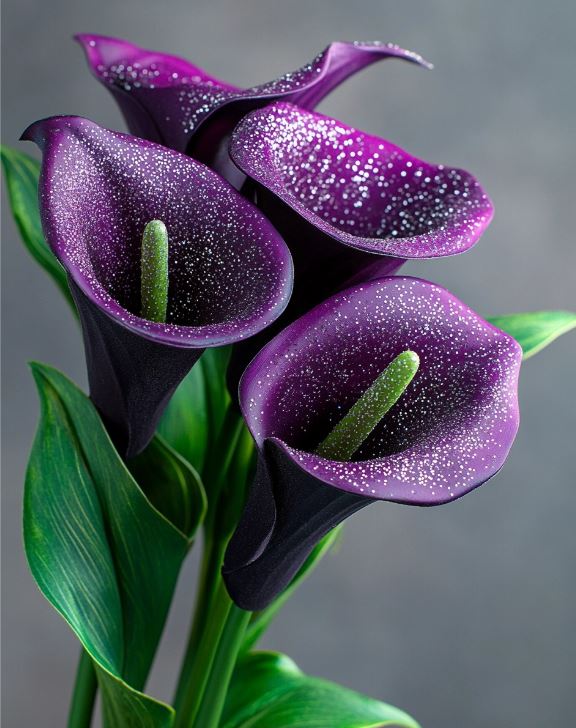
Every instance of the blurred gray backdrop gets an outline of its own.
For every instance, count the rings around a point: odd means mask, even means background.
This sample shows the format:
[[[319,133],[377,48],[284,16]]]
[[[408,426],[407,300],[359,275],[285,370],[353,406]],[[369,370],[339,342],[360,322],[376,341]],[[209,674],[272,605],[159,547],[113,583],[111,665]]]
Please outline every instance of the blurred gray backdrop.
[[[575,307],[576,248],[574,244],[576,95],[574,86],[576,5],[568,0],[482,0],[213,0],[209,2],[133,0],[10,0],[4,4],[3,142],[37,153],[16,139],[32,120],[55,114],[82,114],[107,127],[123,129],[122,120],[109,94],[90,77],[81,52],[69,37],[79,31],[118,35],[143,45],[188,57],[215,75],[239,85],[254,85],[300,66],[333,39],[383,39],[416,50],[436,64],[433,73],[394,61],[379,63],[337,89],[320,110],[391,140],[426,159],[464,167],[476,173],[496,203],[496,218],[478,247],[462,257],[405,266],[406,271],[441,283],[485,315],[522,310]],[[559,728],[575,724],[576,592],[573,561],[576,548],[575,409],[574,386],[576,336],[565,338],[525,365],[521,380],[522,426],[510,459],[499,476],[478,491],[449,506],[427,510],[387,504],[374,505],[351,520],[339,553],[329,557],[287,606],[264,641],[264,646],[286,651],[305,669],[403,707],[429,728]],[[4,529],[3,533],[5,728],[63,727],[78,647],[68,628],[37,592],[23,558],[20,529],[23,472],[39,409],[26,361],[32,358],[54,364],[84,386],[83,354],[78,330],[51,282],[25,254],[5,208],[3,225],[4,285]],[[176,600],[149,690],[168,700],[183,643],[195,571],[195,556],[182,574]]]

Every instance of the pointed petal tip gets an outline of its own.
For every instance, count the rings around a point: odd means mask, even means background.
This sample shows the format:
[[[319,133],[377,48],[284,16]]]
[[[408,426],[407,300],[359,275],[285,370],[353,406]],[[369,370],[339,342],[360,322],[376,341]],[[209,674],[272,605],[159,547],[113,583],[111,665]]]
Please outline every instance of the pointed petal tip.
[[[56,115],[35,121],[28,126],[22,133],[20,137],[20,141],[31,141],[36,143],[41,149],[46,139],[46,131],[53,130],[64,127],[70,128],[74,126],[74,122],[81,121],[91,123],[86,119],[71,115]]]
[[[41,147],[44,140],[44,133],[45,123],[49,119],[41,119],[30,124],[21,134],[19,140],[22,141],[30,141],[35,143]]]
[[[368,52],[379,52],[384,55],[391,55],[403,59],[420,66],[428,70],[432,70],[435,65],[416,52],[402,47],[396,43],[379,41],[338,41],[332,45],[340,44],[344,46],[348,46],[352,45]]]
[[[93,36],[91,34],[81,33],[75,33],[72,37],[73,40],[83,46],[86,45]]]
[[[100,58],[100,53],[98,47],[102,42],[114,43],[117,42],[116,38],[86,33],[77,33],[72,36],[73,40],[79,44],[84,52],[90,66],[97,63]]]
[[[133,54],[140,49],[131,43],[117,37],[86,33],[78,33],[73,35],[73,39],[81,46],[85,54],[86,59],[92,73],[97,79],[101,80],[102,76],[103,66],[107,66],[120,61],[124,58]]]
[[[108,42],[117,43],[124,42],[115,37],[88,33],[77,33],[72,36],[74,41],[75,41],[88,50],[97,46],[99,42]]]

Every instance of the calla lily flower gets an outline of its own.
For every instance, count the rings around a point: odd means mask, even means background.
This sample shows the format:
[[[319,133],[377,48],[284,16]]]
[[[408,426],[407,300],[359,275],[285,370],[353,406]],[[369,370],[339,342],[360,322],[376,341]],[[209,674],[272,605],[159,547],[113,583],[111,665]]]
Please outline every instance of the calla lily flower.
[[[205,348],[228,344],[256,334],[278,317],[289,300],[292,282],[292,262],[286,245],[261,213],[218,175],[197,161],[151,142],[101,128],[91,121],[76,117],[55,117],[32,124],[22,138],[35,141],[44,152],[39,192],[42,221],[48,243],[67,272],[83,328],[91,396],[118,445],[128,457],[140,452],[151,438],[160,415],[171,394]],[[142,317],[142,231],[152,221],[160,221],[160,227],[168,232],[168,257],[166,265],[167,311],[165,322]]]
[[[361,275],[365,281],[367,267],[372,278],[389,273],[407,259],[443,257],[464,252],[476,243],[492,219],[494,207],[476,179],[465,170],[427,163],[385,140],[354,129],[334,119],[301,109],[292,104],[279,102],[248,114],[235,129],[230,146],[231,157],[241,171],[256,182],[258,204],[274,222],[292,248],[297,271],[305,269],[316,273],[331,268],[343,256],[345,265],[336,265],[339,277],[347,269],[349,277]]]
[[[465,170],[427,163],[387,141],[347,126],[338,121],[284,102],[279,102],[249,113],[236,127],[230,143],[230,154],[233,161],[256,185],[254,196],[258,206],[274,224],[290,248],[295,263],[295,288],[288,310],[274,328],[275,332],[327,297],[352,285],[392,274],[408,259],[429,258],[454,255],[466,251],[478,241],[494,215],[492,203],[476,179]],[[235,348],[230,380],[232,390],[246,365],[261,346],[271,338],[271,329],[255,339]]]
[[[261,610],[287,585],[316,542],[346,517],[377,500],[423,506],[439,505],[457,499],[487,481],[502,467],[518,429],[517,383],[522,353],[519,345],[508,335],[490,325],[443,288],[416,278],[390,277],[351,288],[325,301],[279,333],[251,362],[240,381],[240,405],[259,452],[257,472],[242,519],[228,546],[223,572],[230,595],[241,608]],[[320,443],[395,357],[408,350],[419,356],[420,366],[408,387],[351,458],[334,460],[316,454]]]
[[[80,33],[76,38],[84,48],[92,74],[111,91],[118,103],[132,133],[194,156],[225,174],[230,168],[225,141],[240,118],[247,112],[278,99],[284,99],[311,109],[348,77],[374,62],[389,58],[399,58],[427,67],[431,66],[416,54],[393,45],[376,42],[334,42],[308,64],[275,80],[246,89],[239,88],[208,75],[205,71],[179,57],[147,50],[120,39]]]

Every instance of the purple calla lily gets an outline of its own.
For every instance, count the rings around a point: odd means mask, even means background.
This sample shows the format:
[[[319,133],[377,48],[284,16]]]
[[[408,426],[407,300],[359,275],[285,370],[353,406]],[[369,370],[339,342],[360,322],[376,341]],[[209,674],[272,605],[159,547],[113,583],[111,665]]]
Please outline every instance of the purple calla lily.
[[[213,77],[182,58],[141,48],[124,40],[91,34],[80,34],[75,37],[84,48],[92,73],[111,91],[119,104],[132,133],[194,156],[226,175],[230,169],[225,142],[239,119],[249,111],[278,99],[284,99],[311,109],[348,77],[374,62],[388,58],[399,58],[427,67],[431,66],[415,53],[402,49],[395,45],[376,42],[334,42],[305,66],[270,82],[243,90]]]
[[[441,257],[465,252],[478,241],[494,215],[492,203],[476,179],[465,170],[426,163],[387,141],[349,127],[338,121],[284,102],[279,102],[249,113],[235,128],[230,145],[230,155],[240,170],[256,183],[254,195],[259,208],[270,218],[291,249],[295,266],[295,290],[288,310],[274,328],[276,332],[325,298],[349,286],[392,274],[408,259]],[[271,338],[269,330],[256,339],[235,348],[230,380],[233,390],[243,369],[260,347]]]
[[[397,266],[406,259],[443,257],[464,252],[476,243],[492,219],[493,207],[487,195],[476,179],[465,170],[427,163],[385,140],[349,127],[338,121],[284,102],[279,102],[248,114],[234,131],[230,146],[231,157],[240,169],[258,184],[258,204],[263,210],[272,209],[271,217],[293,247],[297,263],[302,258],[302,266],[321,265],[329,249],[351,248],[350,257],[355,251],[383,256],[378,267],[381,276],[383,268]],[[297,219],[302,219],[297,235],[289,234]],[[365,255],[358,260],[375,261]],[[323,245],[316,243],[321,236]]]
[[[258,470],[243,517],[229,545],[223,571],[230,595],[242,609],[261,610],[287,585],[315,543],[343,519],[377,499],[422,506],[438,505],[457,499],[488,480],[502,467],[516,434],[518,423],[517,383],[522,351],[511,337],[490,325],[443,288],[417,278],[392,277],[354,287],[327,300],[286,328],[260,352],[245,371],[240,384],[240,405],[259,450]],[[420,367],[408,389],[349,461],[344,462],[323,458],[314,452],[333,427],[396,356],[410,349],[420,357]]]
[[[71,290],[77,304],[83,328],[91,395],[119,446],[130,457],[145,447],[172,392],[206,347],[225,345],[256,334],[278,317],[289,300],[292,282],[292,265],[289,251],[273,227],[253,205],[207,167],[188,157],[148,141],[104,129],[79,117],[55,117],[32,124],[22,137],[36,142],[43,150],[40,203],[44,231],[51,248],[68,273]],[[166,323],[153,322],[141,317],[141,242],[144,227],[152,220],[162,220],[169,235],[169,295]]]

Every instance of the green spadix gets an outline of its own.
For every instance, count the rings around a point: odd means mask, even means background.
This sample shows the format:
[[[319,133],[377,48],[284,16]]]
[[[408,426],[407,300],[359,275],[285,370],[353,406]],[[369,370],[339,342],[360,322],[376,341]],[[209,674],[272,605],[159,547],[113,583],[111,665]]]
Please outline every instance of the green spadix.
[[[395,357],[332,430],[316,449],[316,454],[329,459],[343,461],[350,460],[382,419],[403,394],[416,374],[420,362],[419,357],[415,352],[407,350]]]
[[[141,316],[147,320],[163,324],[166,320],[168,300],[168,234],[165,224],[159,220],[152,220],[146,224],[142,237],[141,256]]]

